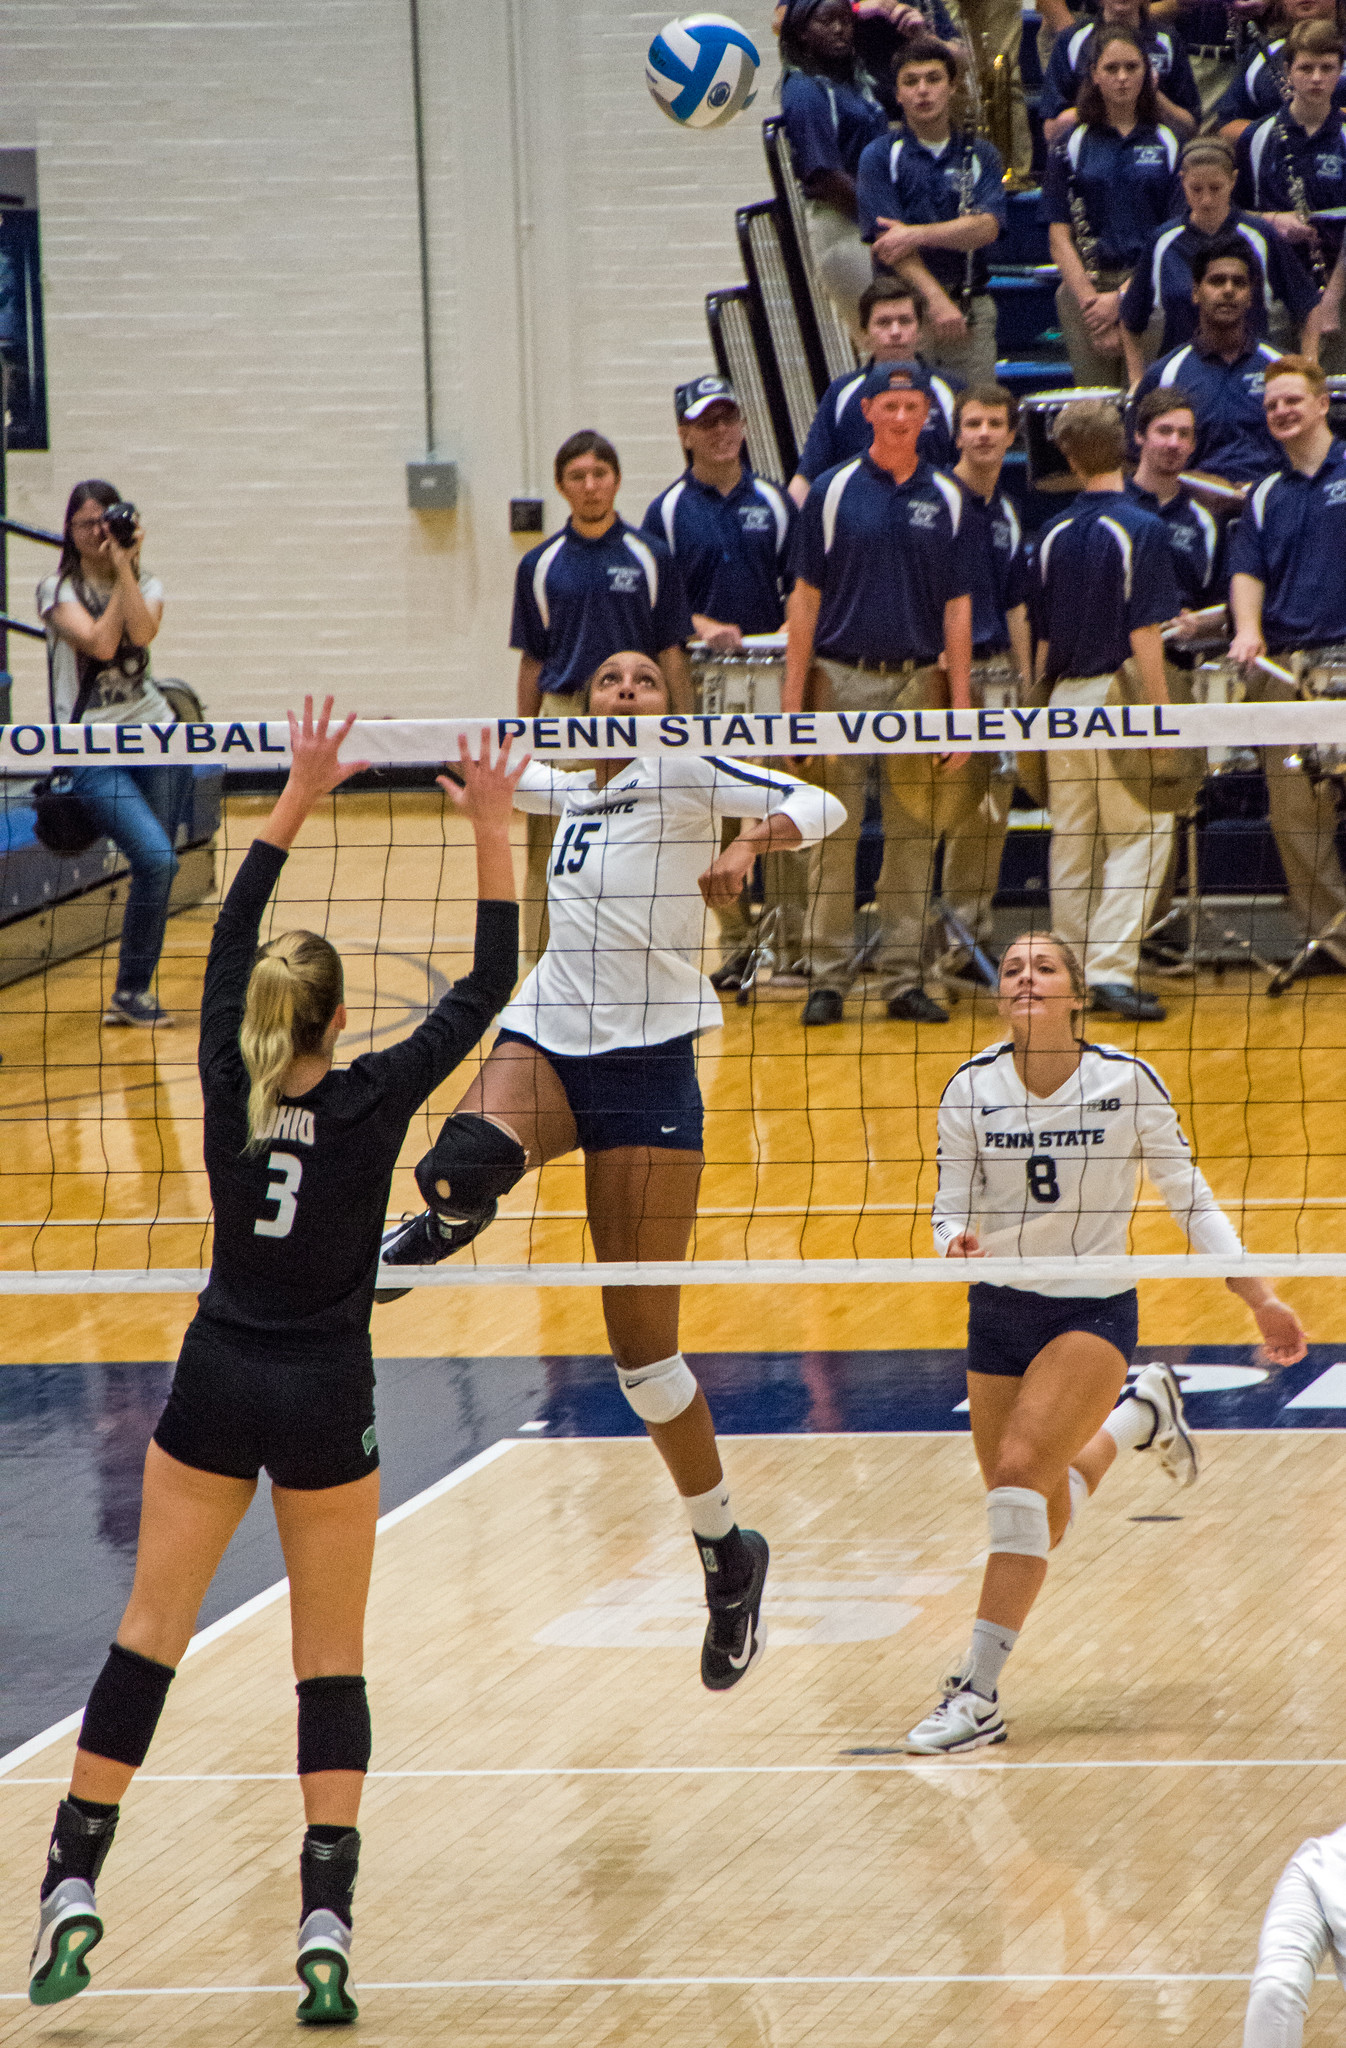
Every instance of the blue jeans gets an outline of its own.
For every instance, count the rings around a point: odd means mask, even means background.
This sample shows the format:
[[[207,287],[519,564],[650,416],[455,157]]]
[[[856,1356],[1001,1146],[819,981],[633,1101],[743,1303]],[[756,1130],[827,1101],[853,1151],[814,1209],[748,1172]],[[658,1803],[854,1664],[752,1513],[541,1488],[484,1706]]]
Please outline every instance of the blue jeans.
[[[165,932],[171,888],[179,866],[174,849],[179,824],[186,819],[191,804],[193,777],[190,767],[164,766],[138,769],[81,767],[72,773],[72,791],[87,806],[104,834],[114,843],[130,865],[131,879],[122,927],[117,984],[119,993],[144,993],[148,988],[159,960]]]

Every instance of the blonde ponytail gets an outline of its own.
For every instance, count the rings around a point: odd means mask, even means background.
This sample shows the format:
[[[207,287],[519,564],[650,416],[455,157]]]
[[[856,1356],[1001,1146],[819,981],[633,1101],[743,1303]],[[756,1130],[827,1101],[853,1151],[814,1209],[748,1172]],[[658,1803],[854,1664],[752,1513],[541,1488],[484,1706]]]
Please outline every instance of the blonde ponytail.
[[[249,980],[240,1032],[240,1049],[251,1083],[247,1105],[248,1153],[256,1153],[266,1141],[277,1106],[284,1074],[294,1059],[315,1053],[343,997],[343,977],[340,957],[328,941],[307,931],[292,931],[261,948]]]

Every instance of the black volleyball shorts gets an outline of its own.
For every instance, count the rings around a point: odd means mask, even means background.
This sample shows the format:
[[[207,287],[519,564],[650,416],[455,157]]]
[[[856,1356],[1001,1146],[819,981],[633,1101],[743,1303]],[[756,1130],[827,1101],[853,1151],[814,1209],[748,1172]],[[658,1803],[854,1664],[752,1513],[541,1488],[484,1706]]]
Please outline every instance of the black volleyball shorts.
[[[978,1284],[970,1286],[966,1370],[993,1375],[1021,1377],[1037,1354],[1055,1338],[1071,1330],[1095,1335],[1115,1346],[1130,1364],[1138,1334],[1138,1298],[1135,1289],[1104,1297],[1054,1297],[1015,1288]]]
[[[168,1400],[153,1439],[171,1458],[199,1470],[254,1481],[263,1467],[276,1485],[297,1490],[317,1490],[352,1483],[379,1468],[374,1408],[375,1373],[369,1355],[309,1357],[266,1347],[266,1338],[224,1328],[197,1316],[186,1333]]]
[[[688,1034],[654,1045],[615,1049],[591,1055],[562,1055],[544,1047],[507,1027],[499,1032],[496,1043],[520,1043],[539,1051],[558,1075],[576,1126],[579,1146],[586,1154],[627,1147],[700,1151],[703,1143],[704,1110],[696,1069],[693,1035]]]

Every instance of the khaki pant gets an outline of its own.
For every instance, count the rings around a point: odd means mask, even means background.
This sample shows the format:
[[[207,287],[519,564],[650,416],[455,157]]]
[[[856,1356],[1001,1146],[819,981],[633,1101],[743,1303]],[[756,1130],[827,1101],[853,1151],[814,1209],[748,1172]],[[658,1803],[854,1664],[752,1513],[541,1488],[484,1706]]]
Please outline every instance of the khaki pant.
[[[1057,289],[1055,297],[1059,321],[1076,385],[1083,388],[1104,387],[1127,387],[1126,365],[1119,341],[1116,351],[1105,353],[1098,349],[1085,323],[1081,308],[1070,287],[1063,282]],[[1129,272],[1104,270],[1099,273],[1099,290],[1109,291],[1125,285]],[[1147,329],[1146,344],[1151,331]]]
[[[1336,849],[1337,807],[1332,783],[1325,779],[1315,785],[1301,768],[1286,766],[1289,745],[1259,748],[1268,788],[1269,821],[1287,880],[1289,908],[1303,938],[1315,938],[1338,913],[1346,910],[1346,884]],[[1250,685],[1249,696],[1256,701],[1288,701],[1294,693],[1273,678],[1260,676]],[[1339,934],[1331,943],[1331,951],[1346,960],[1346,934]],[[1275,659],[1287,666],[1295,657],[1278,654]]]
[[[1230,52],[1213,58],[1189,53],[1194,80],[1199,92],[1203,127],[1218,101],[1233,78],[1237,65],[1234,55]]]
[[[1141,939],[1151,923],[1170,856],[1174,828],[1172,815],[1153,815],[1128,792],[1103,749],[1092,751],[1048,752],[1045,756],[1051,817],[1050,890],[1052,926],[1080,953],[1089,985],[1139,986]],[[1051,703],[1085,705],[1104,702],[1112,677],[1062,678],[1052,690]]]
[[[873,279],[874,269],[870,247],[861,239],[858,224],[824,202],[805,199],[805,213],[810,252],[816,276],[850,331],[858,330],[858,301]]]
[[[883,934],[878,964],[885,1000],[923,986],[935,853],[940,839],[974,812],[987,781],[979,756],[956,778],[941,774],[931,756],[894,754],[880,763],[885,855],[875,897]],[[808,778],[837,797],[846,808],[846,823],[812,850],[808,944],[814,986],[845,995],[855,975],[855,886],[856,854],[864,812],[869,756],[821,757],[809,764]],[[818,709],[882,711],[932,708],[945,702],[945,682],[938,667],[919,668],[907,676],[882,677],[826,660],[819,663],[828,687]]]
[[[555,816],[526,814],[527,842],[526,876],[520,908],[520,972],[527,972],[539,959],[547,944],[549,929],[546,903],[551,851],[557,824]],[[574,694],[543,693],[536,716],[551,717],[573,715],[578,705]]]
[[[951,342],[937,336],[927,321],[922,326],[921,349],[928,366],[936,371],[952,373],[970,384],[995,380],[997,356],[995,303],[988,293],[975,294],[966,310],[967,332],[959,341]]]
[[[1026,176],[1031,171],[1032,143],[1019,67],[1019,47],[1023,30],[1023,0],[961,0],[960,12],[966,25],[983,74],[987,74],[995,57],[1002,54],[1009,60],[1011,80],[1011,161],[1006,167]]]
[[[979,945],[985,946],[993,934],[993,900],[998,884],[1016,779],[1012,758],[1008,767],[993,758],[989,788],[970,820],[945,838],[942,877],[942,896],[947,905]],[[965,953],[959,941],[950,947],[941,964],[952,970],[965,964]]]

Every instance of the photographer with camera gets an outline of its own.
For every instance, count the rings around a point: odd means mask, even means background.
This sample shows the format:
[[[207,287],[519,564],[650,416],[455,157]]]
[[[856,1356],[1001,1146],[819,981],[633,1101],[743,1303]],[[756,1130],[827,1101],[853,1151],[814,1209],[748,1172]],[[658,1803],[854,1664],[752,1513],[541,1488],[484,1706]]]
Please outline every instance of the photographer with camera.
[[[176,714],[150,675],[149,649],[163,617],[163,592],[158,580],[143,573],[139,564],[144,533],[134,509],[109,482],[93,479],[76,484],[66,508],[58,571],[38,584],[37,608],[47,630],[52,718],[55,723],[174,723]],[[164,938],[171,887],[179,866],[174,850],[178,828],[190,805],[193,772],[184,766],[77,766],[67,785],[99,832],[110,838],[129,863],[131,875],[122,928],[117,982],[103,1019],[106,1024],[148,1027],[172,1023],[151,990]]]

